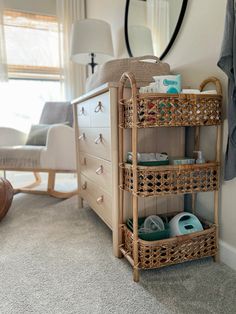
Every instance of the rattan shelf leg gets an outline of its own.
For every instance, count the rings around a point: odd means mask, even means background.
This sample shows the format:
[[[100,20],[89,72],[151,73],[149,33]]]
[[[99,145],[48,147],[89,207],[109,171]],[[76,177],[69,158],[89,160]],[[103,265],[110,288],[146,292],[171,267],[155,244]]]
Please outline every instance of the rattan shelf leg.
[[[139,261],[138,252],[138,199],[136,195],[133,195],[133,232],[134,236],[133,243],[133,256],[134,260],[133,277],[134,281],[137,282],[139,281],[139,276],[138,265]]]
[[[133,122],[131,135],[132,141],[132,153],[133,183],[133,193],[132,197],[133,215],[133,257],[134,261],[133,276],[133,280],[136,282],[140,281],[139,280],[139,272],[138,268],[139,262],[139,254],[138,249],[139,251],[138,244],[139,246],[138,239],[138,196],[137,198],[138,186],[137,156],[138,146],[138,140],[137,117],[137,96],[136,98],[137,92],[135,80],[134,78],[130,77],[131,84],[132,88],[133,106]]]
[[[218,247],[217,253],[214,257],[215,262],[218,262],[219,260],[219,192],[218,190],[214,192],[214,222],[216,225],[216,239],[217,249]],[[216,161],[219,162],[221,161],[221,149],[222,133],[222,129],[221,125],[218,125],[217,128],[216,148]],[[220,182],[220,170],[219,173],[219,177],[218,181]]]
[[[200,127],[195,127],[194,140],[194,150],[197,151],[200,149]]]
[[[217,262],[219,262],[219,244],[218,246],[219,240],[219,217],[218,213],[219,205],[219,191],[215,191],[214,194],[214,222],[216,225],[216,240],[217,248],[217,253],[214,257],[214,261]]]
[[[119,128],[118,133],[118,142],[119,148],[118,159],[118,163],[119,165],[123,163],[124,145],[124,130],[121,126],[123,122],[123,107],[118,101],[118,124]],[[122,226],[124,218],[124,193],[123,189],[119,189],[119,202],[118,206],[119,210],[118,217],[118,242],[118,248],[123,243],[123,237]],[[118,185],[123,188],[123,169],[119,166],[119,170]],[[123,94],[124,86],[121,87],[119,91],[120,92],[119,97],[120,100],[123,96]],[[120,258],[124,256],[123,255],[119,249],[116,253],[116,256]]]
[[[139,272],[138,268],[134,267],[133,270],[133,279],[135,282],[139,282]]]
[[[196,214],[196,193],[192,193],[192,213],[195,214]]]

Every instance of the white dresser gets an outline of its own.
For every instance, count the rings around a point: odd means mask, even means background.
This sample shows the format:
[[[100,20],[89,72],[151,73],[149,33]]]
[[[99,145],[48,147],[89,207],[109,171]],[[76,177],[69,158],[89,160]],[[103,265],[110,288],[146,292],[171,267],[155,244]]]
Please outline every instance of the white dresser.
[[[117,117],[117,85],[113,84],[106,84],[76,99],[72,102],[74,107],[76,146],[77,153],[78,175],[79,196],[87,202],[90,206],[98,215],[113,231],[114,255],[118,254],[117,244],[118,239],[115,230],[118,230],[118,216],[118,185],[118,140]]]
[[[108,83],[72,101],[74,109],[74,113],[78,174],[79,197],[85,200],[89,205],[108,226],[112,229],[113,237],[113,251],[116,256],[119,256],[119,239],[118,224],[119,220],[118,201],[118,128],[117,121],[118,85],[114,83]],[[184,155],[184,128],[151,128],[140,130],[139,152],[161,152],[165,151],[172,156]],[[143,216],[178,210],[183,206],[183,197],[170,196],[161,198],[145,198],[140,201],[140,211]],[[131,214],[129,206],[130,202],[130,193],[127,193],[125,202],[127,205],[125,218],[130,217]],[[130,136],[126,136],[125,153],[131,150]],[[130,91],[127,87],[126,91],[127,95]],[[79,206],[83,206],[83,202],[80,202]],[[161,139],[157,143],[157,138]]]

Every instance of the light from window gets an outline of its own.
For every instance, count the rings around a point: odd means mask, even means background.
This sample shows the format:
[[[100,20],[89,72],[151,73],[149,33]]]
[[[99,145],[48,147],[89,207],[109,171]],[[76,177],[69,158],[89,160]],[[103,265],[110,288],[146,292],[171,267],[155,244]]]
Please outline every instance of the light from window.
[[[0,85],[0,93],[1,97],[0,106],[0,126],[12,127],[27,132],[32,124],[38,123],[44,103],[48,101],[62,101],[59,64],[59,56],[58,31],[56,17],[40,15],[29,13],[8,10],[4,12],[4,25],[8,66],[9,81]]]
[[[15,128],[24,132],[28,132],[30,128],[31,124],[35,124],[39,122],[39,120],[43,107],[44,103],[48,101],[53,101],[60,100],[61,97],[60,92],[60,82],[56,81],[24,80],[15,79],[11,79],[6,83],[0,85],[0,91],[1,99],[0,108],[1,106],[0,115],[0,126],[11,127]]]

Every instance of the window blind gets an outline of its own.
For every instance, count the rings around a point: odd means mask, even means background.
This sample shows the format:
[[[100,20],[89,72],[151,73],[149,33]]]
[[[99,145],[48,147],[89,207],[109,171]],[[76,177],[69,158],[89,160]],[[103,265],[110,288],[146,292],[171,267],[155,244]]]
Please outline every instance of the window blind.
[[[9,78],[20,78],[60,80],[59,54],[59,43],[58,24],[55,16],[41,15],[32,13],[15,11],[13,10],[4,10],[4,24],[6,43],[6,48]]]

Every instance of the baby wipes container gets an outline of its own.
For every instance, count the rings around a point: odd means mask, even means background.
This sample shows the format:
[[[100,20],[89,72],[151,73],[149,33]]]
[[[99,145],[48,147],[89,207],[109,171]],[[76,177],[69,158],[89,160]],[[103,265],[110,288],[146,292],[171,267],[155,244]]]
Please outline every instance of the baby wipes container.
[[[198,218],[194,215],[190,213],[181,213],[179,214],[178,214],[174,217],[171,220],[169,224],[170,226],[170,236],[173,237],[180,235],[182,235],[200,231],[204,230],[203,229],[202,225]]]

